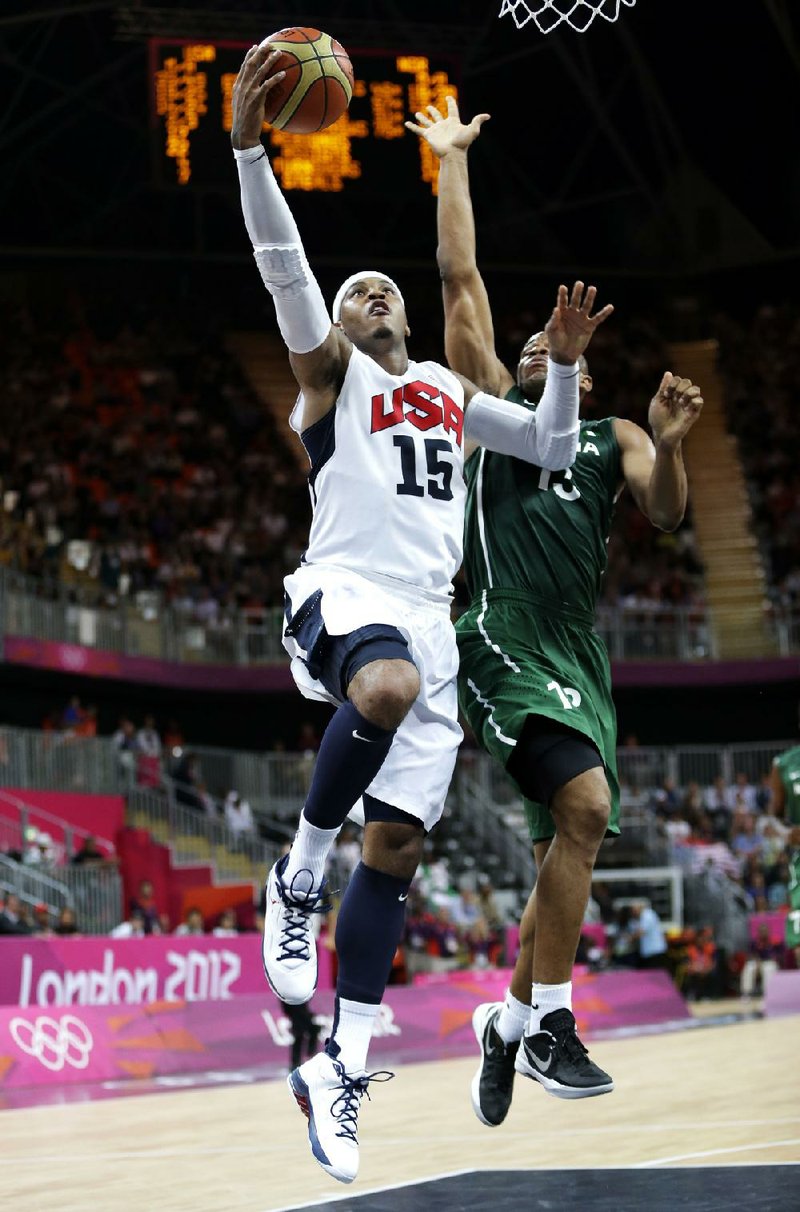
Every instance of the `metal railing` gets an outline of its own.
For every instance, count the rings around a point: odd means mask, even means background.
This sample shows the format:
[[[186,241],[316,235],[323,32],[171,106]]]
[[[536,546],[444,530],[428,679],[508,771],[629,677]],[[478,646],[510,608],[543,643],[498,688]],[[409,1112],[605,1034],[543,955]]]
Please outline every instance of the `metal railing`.
[[[68,861],[78,848],[76,843],[82,843],[91,835],[108,856],[113,855],[115,851],[114,843],[109,839],[101,837],[50,812],[28,803],[4,790],[0,790],[0,806],[6,811],[2,821],[4,838],[15,832],[14,846],[23,849],[27,831],[31,826],[32,815],[36,817],[37,827],[42,821],[50,826],[50,832],[59,851],[59,861]],[[17,813],[16,819],[8,820],[7,811]],[[1,846],[7,850],[10,846]]]
[[[78,932],[84,934],[107,934],[122,920],[123,908],[122,880],[117,870],[105,867],[61,867],[48,871],[16,862],[7,855],[0,853],[0,888],[17,894],[22,901],[31,906],[44,902],[52,916],[57,916],[63,907],[74,909]]]
[[[73,585],[62,582],[39,580],[17,571],[0,566],[0,629],[3,635],[23,636],[155,659],[243,666],[282,663],[287,659],[281,641],[284,619],[281,606],[221,610],[209,621],[190,609],[166,603],[154,591],[144,591],[113,604],[102,603],[100,587],[94,584]],[[614,660],[697,660],[716,656],[708,611],[703,606],[679,607],[666,604],[613,606],[600,604],[595,623]],[[775,605],[768,616],[781,656],[800,652],[800,610]]]

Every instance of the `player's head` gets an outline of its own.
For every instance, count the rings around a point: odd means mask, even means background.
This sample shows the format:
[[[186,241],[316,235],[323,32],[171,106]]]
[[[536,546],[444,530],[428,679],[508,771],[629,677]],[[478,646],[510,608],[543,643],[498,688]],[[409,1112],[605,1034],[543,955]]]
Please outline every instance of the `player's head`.
[[[541,397],[547,377],[549,343],[547,335],[544,331],[533,334],[522,348],[517,370],[517,383],[527,400],[538,401]],[[592,389],[592,380],[586,360],[582,355],[579,359],[580,375],[579,388],[581,399]]]
[[[332,315],[334,323],[340,326],[356,347],[368,353],[384,352],[389,348],[403,343],[410,334],[407,322],[403,296],[393,279],[376,271],[361,271],[347,279],[338,290],[333,304]]]

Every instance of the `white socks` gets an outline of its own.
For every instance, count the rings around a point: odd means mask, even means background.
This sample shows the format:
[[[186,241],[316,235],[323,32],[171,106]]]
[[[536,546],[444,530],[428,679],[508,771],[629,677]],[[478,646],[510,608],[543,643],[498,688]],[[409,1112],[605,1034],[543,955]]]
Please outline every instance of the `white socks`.
[[[506,993],[504,1004],[496,1022],[495,1027],[502,1040],[507,1044],[521,1040],[526,1031],[531,1011],[530,1005],[523,1003],[514,997],[509,988]]]
[[[293,842],[282,878],[285,886],[290,889],[294,880],[294,891],[303,895],[319,887],[323,879],[326,858],[341,827],[326,830],[309,823],[301,812],[297,833]]]
[[[346,1073],[351,1076],[365,1073],[367,1056],[376,1017],[380,1008],[377,1004],[362,1003],[345,999],[338,998],[338,1020],[332,1040],[340,1050],[337,1058],[343,1065]]]
[[[571,1010],[572,981],[556,985],[548,985],[533,983],[529,1022],[526,1034],[531,1035],[541,1030],[541,1020],[548,1014],[558,1009],[564,1008]]]

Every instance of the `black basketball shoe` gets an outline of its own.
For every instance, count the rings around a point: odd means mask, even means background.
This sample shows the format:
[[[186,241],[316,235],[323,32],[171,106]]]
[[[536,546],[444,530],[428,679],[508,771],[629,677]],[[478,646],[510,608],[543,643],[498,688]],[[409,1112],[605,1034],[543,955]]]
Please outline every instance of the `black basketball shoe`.
[[[551,1012],[542,1018],[539,1032],[523,1037],[516,1058],[516,1071],[541,1083],[548,1092],[556,1097],[573,1099],[594,1096],[611,1092],[614,1088],[612,1078],[589,1059],[588,1051],[577,1035],[575,1018],[570,1010],[563,1008]]]
[[[481,1063],[472,1081],[471,1090],[472,1105],[476,1115],[482,1123],[488,1126],[498,1126],[503,1122],[511,1105],[515,1068],[515,1060],[519,1044],[515,1041],[507,1045],[496,1030],[496,1022],[504,1003],[485,1003],[477,1007],[473,1015],[473,1027],[481,1052]]]

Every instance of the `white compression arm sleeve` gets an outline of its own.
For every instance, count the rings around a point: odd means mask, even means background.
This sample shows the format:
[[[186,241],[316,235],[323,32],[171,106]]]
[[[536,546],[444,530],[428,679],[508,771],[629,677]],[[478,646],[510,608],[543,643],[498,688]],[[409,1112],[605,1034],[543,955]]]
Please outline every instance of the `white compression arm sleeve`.
[[[513,456],[550,470],[564,469],[573,463],[577,452],[579,432],[579,367],[577,363],[567,366],[550,361],[544,392],[535,413],[518,404],[479,392],[469,402],[466,412],[464,433],[466,437],[493,451]]]
[[[331,323],[320,288],[308,264],[294,219],[274,176],[265,148],[260,144],[253,148],[234,151],[240,180],[242,208],[247,229],[254,248],[254,256],[264,283],[274,300],[279,328],[289,351],[298,354],[307,353],[319,347],[329,335]]]

